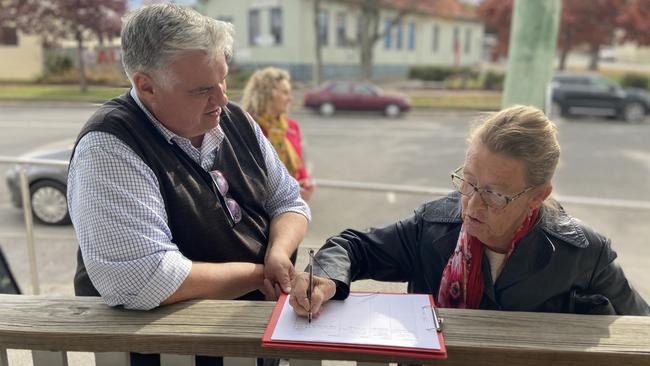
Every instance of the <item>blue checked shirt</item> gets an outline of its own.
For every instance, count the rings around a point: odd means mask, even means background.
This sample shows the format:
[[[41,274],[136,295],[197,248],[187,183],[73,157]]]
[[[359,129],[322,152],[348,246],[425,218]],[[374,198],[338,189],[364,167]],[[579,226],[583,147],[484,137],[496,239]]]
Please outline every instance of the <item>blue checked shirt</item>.
[[[69,209],[89,277],[107,304],[113,306],[122,305],[126,308],[144,310],[154,308],[176,291],[188,275],[192,265],[191,261],[182,255],[172,239],[164,203],[155,174],[134,151],[115,136],[107,133],[94,131],[87,134],[79,141],[69,168],[68,185],[68,197]],[[298,183],[287,172],[272,146],[255,123],[255,131],[268,171],[268,191],[271,192],[265,205],[271,219],[285,212],[297,212],[311,220],[309,207],[300,197]],[[224,136],[223,130],[218,126],[206,134],[200,149],[193,147],[188,139],[179,136],[170,131],[154,118],[139,100],[135,91],[131,89],[131,95],[168,142],[176,142],[184,152],[203,167],[206,171],[210,169]]]

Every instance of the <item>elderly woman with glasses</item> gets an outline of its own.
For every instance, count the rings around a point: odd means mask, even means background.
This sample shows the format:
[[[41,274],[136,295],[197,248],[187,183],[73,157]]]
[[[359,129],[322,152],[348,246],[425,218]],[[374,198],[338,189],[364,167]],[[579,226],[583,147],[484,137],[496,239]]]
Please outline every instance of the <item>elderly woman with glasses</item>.
[[[514,106],[490,116],[470,133],[464,164],[450,175],[456,191],[443,198],[426,203],[417,209],[414,215],[389,226],[361,231],[349,229],[329,239],[315,256],[313,291],[310,302],[307,297],[310,276],[302,273],[293,282],[290,302],[297,314],[318,313],[323,303],[333,298],[342,299],[348,296],[350,283],[355,280],[408,281],[408,292],[433,294],[440,307],[545,312],[650,315],[650,308],[637,292],[633,289],[615,260],[616,254],[610,246],[610,241],[570,215],[551,197],[553,177],[560,155],[555,126],[542,112],[532,107]]]

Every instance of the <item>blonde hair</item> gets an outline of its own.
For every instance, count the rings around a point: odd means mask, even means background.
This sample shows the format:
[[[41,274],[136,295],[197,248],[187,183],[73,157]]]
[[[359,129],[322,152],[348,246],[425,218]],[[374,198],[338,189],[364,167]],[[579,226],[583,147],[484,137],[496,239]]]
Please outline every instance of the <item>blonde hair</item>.
[[[517,105],[490,115],[471,131],[468,141],[470,145],[476,142],[480,142],[492,152],[502,154],[522,161],[524,164],[527,183],[532,186],[542,185],[551,181],[558,163],[560,154],[560,147],[557,138],[557,129],[554,123],[548,119],[544,113],[535,107]]]
[[[244,89],[241,103],[244,110],[251,114],[255,118],[270,113],[270,110],[277,85],[284,80],[290,82],[290,76],[288,72],[282,69],[272,67],[268,67],[254,72],[248,81]]]

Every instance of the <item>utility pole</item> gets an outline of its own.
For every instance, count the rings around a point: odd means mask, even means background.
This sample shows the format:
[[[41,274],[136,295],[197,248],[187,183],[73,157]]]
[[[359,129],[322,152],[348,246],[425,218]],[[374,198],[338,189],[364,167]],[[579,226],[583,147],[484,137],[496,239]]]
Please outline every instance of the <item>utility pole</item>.
[[[502,105],[504,108],[515,104],[532,105],[543,110],[546,106],[547,89],[553,74],[561,5],[561,0],[515,0],[513,11],[509,48],[509,54]]]

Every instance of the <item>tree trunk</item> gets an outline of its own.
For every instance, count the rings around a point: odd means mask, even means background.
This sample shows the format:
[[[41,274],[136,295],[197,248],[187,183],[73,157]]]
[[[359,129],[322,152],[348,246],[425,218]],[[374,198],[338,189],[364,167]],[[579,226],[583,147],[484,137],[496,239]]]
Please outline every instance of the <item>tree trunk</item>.
[[[78,49],[79,72],[80,82],[80,89],[82,93],[86,93],[88,89],[85,73],[85,62],[83,54],[84,47],[83,44],[83,38],[81,30],[77,29],[75,33],[77,41]]]
[[[360,74],[363,80],[371,80],[372,76],[373,50],[374,43],[370,41],[371,35],[371,31],[372,23],[370,14],[362,14],[362,31],[360,37]]]
[[[565,70],[566,66],[566,62],[568,58],[568,55],[572,47],[571,48],[572,42],[572,32],[570,31],[565,31],[563,34],[563,44],[561,50],[559,63],[558,68],[560,71]]]
[[[600,46],[597,44],[592,44],[591,46],[590,55],[589,70],[595,71],[598,70],[599,56],[599,50]]]
[[[363,0],[361,6],[362,25],[359,45],[360,57],[360,63],[361,75],[364,79],[368,80],[372,79],[373,55],[374,47],[377,41],[383,38],[386,32],[390,32],[395,25],[401,22],[407,12],[412,11],[415,7],[418,1],[412,0],[404,7],[400,11],[392,20],[390,24],[380,31],[380,19],[381,7],[376,0]]]
[[[313,68],[312,75],[312,81],[315,87],[316,86],[320,85],[322,77],[322,48],[320,36],[320,0],[314,0],[314,19],[315,41],[315,64]]]
[[[359,46],[360,56],[360,73],[363,80],[371,80],[373,75],[372,69],[373,65],[373,49],[376,42],[379,38],[380,11],[375,1],[367,0],[363,2],[361,11],[362,23]]]

